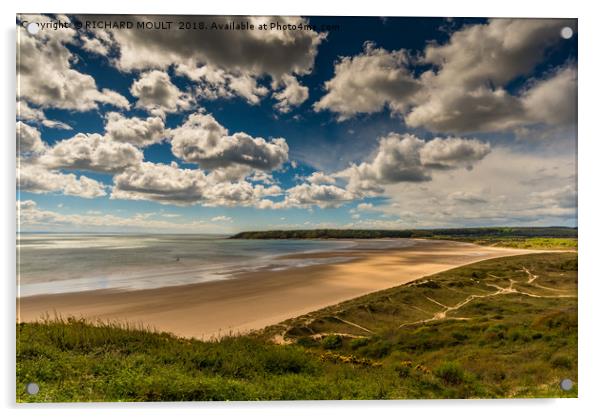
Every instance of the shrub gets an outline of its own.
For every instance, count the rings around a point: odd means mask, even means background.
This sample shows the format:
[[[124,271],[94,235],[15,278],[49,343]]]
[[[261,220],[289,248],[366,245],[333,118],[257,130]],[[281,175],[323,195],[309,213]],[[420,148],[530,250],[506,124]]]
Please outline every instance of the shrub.
[[[457,385],[461,383],[465,380],[465,375],[464,371],[460,365],[456,362],[445,362],[435,370],[435,375],[441,379],[447,384],[452,385]]]
[[[350,343],[350,347],[354,350],[364,346],[368,345],[369,341],[369,339],[364,337],[360,337],[362,338],[357,338],[352,340]]]
[[[410,375],[412,367],[412,362],[410,361],[404,361],[399,363],[394,367],[394,368],[400,378],[406,378]]]
[[[331,334],[327,336],[325,336],[322,340],[322,346],[326,349],[336,349],[342,346],[343,339],[340,335],[336,334]]]
[[[469,336],[463,333],[459,332],[453,332],[452,335],[453,338],[459,341],[463,341],[469,338]]]
[[[317,341],[313,338],[305,336],[298,338],[296,341],[297,344],[304,347],[315,347],[319,346],[319,342]]]
[[[266,372],[273,374],[298,373],[311,370],[311,365],[308,360],[308,357],[300,349],[287,348],[283,349],[274,349],[269,351],[266,355],[264,361],[264,368]]]

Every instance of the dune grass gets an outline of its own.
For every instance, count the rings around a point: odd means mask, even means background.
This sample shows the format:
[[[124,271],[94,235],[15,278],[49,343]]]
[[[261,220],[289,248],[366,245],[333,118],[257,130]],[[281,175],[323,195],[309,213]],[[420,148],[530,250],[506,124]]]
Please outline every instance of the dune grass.
[[[75,319],[55,319],[37,323],[22,323],[17,326],[17,400],[21,402],[36,401],[143,401],[445,398],[570,397],[577,397],[577,253],[555,253],[517,256],[485,261],[437,274],[406,285],[367,295],[290,320],[247,336],[229,337],[213,342],[202,342],[115,323],[92,323]],[[38,382],[41,391],[35,397],[25,393],[27,382]],[[570,378],[576,383],[571,391],[562,391],[558,385],[563,378]],[[286,344],[275,344],[273,340],[284,340]]]
[[[533,238],[523,237],[508,238],[500,237],[480,237],[476,238],[454,239],[487,246],[496,246],[523,249],[534,249],[557,250],[577,250],[578,246],[578,238],[568,238],[548,237],[544,238],[540,237]]]

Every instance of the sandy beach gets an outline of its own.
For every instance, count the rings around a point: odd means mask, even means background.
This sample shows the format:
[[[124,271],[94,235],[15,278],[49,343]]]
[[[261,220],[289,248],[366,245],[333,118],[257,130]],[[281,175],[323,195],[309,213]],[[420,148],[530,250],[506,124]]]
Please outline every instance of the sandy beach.
[[[343,263],[308,266],[277,271],[271,270],[243,273],[230,280],[135,291],[101,290],[48,295],[39,295],[17,299],[17,321],[35,321],[47,315],[73,316],[94,319],[125,321],[173,333],[179,336],[207,339],[223,335],[242,333],[269,325],[365,294],[410,282],[421,277],[485,259],[531,253],[539,251],[477,246],[466,243],[416,239],[412,247],[368,251],[322,252],[319,256],[330,257],[353,256],[353,260]],[[308,254],[297,254],[288,258],[304,258]]]

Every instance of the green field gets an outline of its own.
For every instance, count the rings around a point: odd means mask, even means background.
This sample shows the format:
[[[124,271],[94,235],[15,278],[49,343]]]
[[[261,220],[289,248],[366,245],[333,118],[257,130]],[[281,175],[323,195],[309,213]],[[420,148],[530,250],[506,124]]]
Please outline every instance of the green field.
[[[153,401],[210,400],[453,398],[560,397],[577,397],[577,253],[567,252],[517,256],[485,261],[437,274],[406,285],[364,296],[275,325],[249,336],[227,338],[216,342],[204,342],[112,324],[92,324],[73,319],[17,325],[17,401]],[[24,392],[28,381],[40,384],[40,393],[33,397]],[[562,391],[558,385],[563,378],[569,378],[576,383],[571,391]]]

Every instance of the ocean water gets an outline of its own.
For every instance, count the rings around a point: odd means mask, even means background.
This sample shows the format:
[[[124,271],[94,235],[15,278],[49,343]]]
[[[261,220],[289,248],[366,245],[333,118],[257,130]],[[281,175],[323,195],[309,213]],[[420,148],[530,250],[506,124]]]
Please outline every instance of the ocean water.
[[[136,290],[197,283],[233,278],[238,273],[264,269],[281,270],[323,263],[343,262],[353,257],[352,249],[377,249],[385,247],[411,245],[410,241],[399,240],[368,241],[359,243],[351,241],[299,240],[231,240],[224,237],[197,235],[101,235],[71,234],[21,234],[17,240],[17,272],[18,296],[22,297],[42,294],[51,294],[104,289]],[[311,254],[332,250],[342,251],[342,256],[324,258],[312,257]],[[302,259],[282,259],[283,254],[307,253],[309,257]]]

